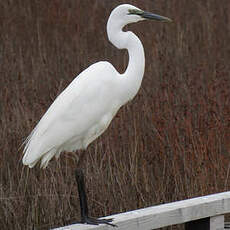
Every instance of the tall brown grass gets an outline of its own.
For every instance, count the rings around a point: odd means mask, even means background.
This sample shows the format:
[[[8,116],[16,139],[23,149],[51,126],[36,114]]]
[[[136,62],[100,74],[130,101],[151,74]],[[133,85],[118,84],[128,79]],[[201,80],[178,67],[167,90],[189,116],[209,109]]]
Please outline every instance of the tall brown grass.
[[[230,44],[230,0],[202,0],[190,1],[184,0],[128,1],[141,8],[173,18],[174,23],[170,25],[146,22],[127,26],[139,36],[144,45],[146,53],[146,70],[142,88],[134,101],[121,109],[106,132],[89,146],[84,164],[87,181],[88,199],[92,216],[102,216],[187,198],[229,190],[230,184],[229,176],[230,164]],[[126,51],[117,50],[108,42],[106,34],[106,21],[111,10],[117,5],[126,1],[58,0],[53,1],[8,0],[0,2],[0,151],[0,229],[45,229],[66,224],[79,219],[78,195],[73,175],[76,158],[74,154],[62,154],[58,161],[52,161],[46,170],[40,170],[38,166],[30,170],[21,164],[22,153],[21,144],[54,99],[71,81],[79,73],[89,65],[99,60],[109,60],[121,73],[126,67],[128,59]]]

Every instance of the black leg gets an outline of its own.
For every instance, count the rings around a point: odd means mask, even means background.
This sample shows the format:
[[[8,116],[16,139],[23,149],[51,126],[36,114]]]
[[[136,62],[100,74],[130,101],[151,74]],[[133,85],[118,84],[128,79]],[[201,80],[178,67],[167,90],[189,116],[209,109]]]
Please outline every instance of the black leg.
[[[75,175],[78,187],[79,198],[80,200],[81,217],[81,220],[84,224],[85,220],[85,216],[86,218],[88,215],[88,207],[86,194],[85,189],[84,177],[83,173],[81,169],[76,169]]]
[[[81,223],[91,224],[94,225],[105,224],[110,225],[114,227],[118,227],[117,226],[111,223],[109,223],[113,221],[113,219],[96,219],[88,216],[88,209],[87,198],[85,190],[85,185],[83,172],[81,169],[77,169],[75,172],[76,181],[77,181],[79,197],[80,201],[81,215]]]

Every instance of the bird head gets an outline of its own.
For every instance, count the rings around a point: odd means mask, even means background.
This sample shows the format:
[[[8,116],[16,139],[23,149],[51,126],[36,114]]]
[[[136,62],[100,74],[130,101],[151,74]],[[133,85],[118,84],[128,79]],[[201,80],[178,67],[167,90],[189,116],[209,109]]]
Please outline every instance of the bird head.
[[[110,16],[111,18],[116,19],[117,23],[121,25],[119,26],[123,26],[127,24],[134,23],[139,21],[148,20],[153,20],[163,22],[172,22],[172,20],[170,18],[159,15],[142,10],[132,5],[128,4],[123,4],[121,5],[120,5],[113,10]]]

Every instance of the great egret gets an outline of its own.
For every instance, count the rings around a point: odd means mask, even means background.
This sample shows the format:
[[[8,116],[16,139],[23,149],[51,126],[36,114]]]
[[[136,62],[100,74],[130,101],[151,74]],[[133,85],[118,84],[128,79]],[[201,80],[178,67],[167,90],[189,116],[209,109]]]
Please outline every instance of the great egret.
[[[119,49],[128,49],[129,61],[126,71],[122,74],[118,73],[111,63],[104,61],[98,62],[90,66],[76,77],[70,84],[56,99],[52,104],[28,137],[25,142],[23,164],[28,165],[31,169],[40,159],[41,163],[41,167],[45,168],[52,157],[58,158],[62,151],[72,152],[81,149],[86,149],[88,145],[104,132],[121,106],[125,104],[135,96],[140,88],[144,72],[145,62],[144,50],[141,41],[134,33],[129,31],[125,32],[121,29],[127,24],[149,19],[165,22],[171,22],[171,19],[155,14],[144,11],[134,6],[127,4],[123,4],[116,7],[111,13],[107,23],[107,35],[111,43]],[[82,223],[95,224],[105,223],[109,225],[112,220],[99,220],[88,217],[88,210],[86,196],[84,188],[84,180],[82,171],[78,169],[76,172],[80,202]]]

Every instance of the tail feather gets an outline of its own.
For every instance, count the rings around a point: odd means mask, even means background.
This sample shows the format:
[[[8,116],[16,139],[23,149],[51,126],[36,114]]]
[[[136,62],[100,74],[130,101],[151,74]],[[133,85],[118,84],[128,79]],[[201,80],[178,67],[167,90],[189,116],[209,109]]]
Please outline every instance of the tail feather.
[[[46,168],[49,162],[54,155],[57,154],[59,155],[59,150],[58,152],[55,148],[53,149],[52,149],[48,152],[42,156],[41,160],[41,164],[40,167],[42,168]]]
[[[54,156],[55,154],[57,158],[60,155],[61,149],[58,149],[55,147],[48,149],[48,150],[43,148],[43,142],[41,138],[40,141],[37,141],[37,138],[32,133],[27,139],[25,143],[24,154],[22,161],[24,165],[28,165],[31,168],[35,166],[37,162],[41,160],[40,168],[46,168],[48,164],[48,163]]]
[[[44,158],[45,159],[47,159],[47,156],[51,155],[47,162],[47,160],[45,166],[44,163],[41,163],[41,167],[45,168],[47,166],[48,162],[52,157],[54,154],[55,156],[55,152],[54,148],[52,149],[44,149],[42,146],[43,142],[41,136],[39,140],[39,136],[37,132],[35,132],[36,130],[36,126],[35,128],[23,143],[25,145],[23,153],[24,153],[24,155],[22,161],[24,165],[28,165],[31,168],[35,166],[38,161]]]

